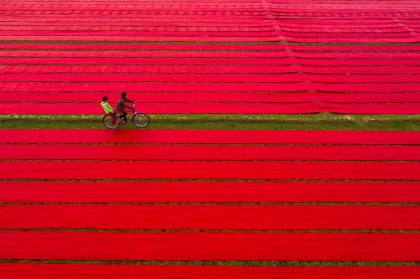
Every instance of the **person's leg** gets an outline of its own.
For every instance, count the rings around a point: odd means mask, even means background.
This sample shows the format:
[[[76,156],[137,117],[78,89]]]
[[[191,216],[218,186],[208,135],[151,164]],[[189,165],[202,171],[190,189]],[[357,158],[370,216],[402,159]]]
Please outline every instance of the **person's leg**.
[[[124,119],[124,120],[126,124],[128,120],[127,119],[127,113],[125,110],[122,115]]]
[[[111,121],[113,125],[115,124],[116,120],[116,115],[114,113],[110,113],[108,114],[112,117],[112,121]]]

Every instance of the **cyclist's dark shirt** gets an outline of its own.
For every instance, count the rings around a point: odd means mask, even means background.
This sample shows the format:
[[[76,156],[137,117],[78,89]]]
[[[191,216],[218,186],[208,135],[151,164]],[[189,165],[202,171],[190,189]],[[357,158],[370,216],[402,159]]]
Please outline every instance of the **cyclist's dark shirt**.
[[[116,105],[116,110],[119,112],[123,112],[126,107],[129,107],[125,104],[128,103],[134,103],[134,101],[127,99],[129,98],[123,97],[118,101],[117,107]]]

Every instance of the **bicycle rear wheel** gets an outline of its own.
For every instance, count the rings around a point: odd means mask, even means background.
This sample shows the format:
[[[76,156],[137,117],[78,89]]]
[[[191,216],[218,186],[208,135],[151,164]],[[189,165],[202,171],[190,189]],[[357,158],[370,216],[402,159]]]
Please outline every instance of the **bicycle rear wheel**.
[[[107,114],[102,117],[102,121],[105,127],[109,128],[110,129],[115,129],[120,125],[120,121],[115,116],[115,121],[113,124],[113,119],[111,115]]]
[[[146,127],[150,122],[148,115],[141,113],[137,113],[132,116],[132,121],[137,127],[142,128]]]

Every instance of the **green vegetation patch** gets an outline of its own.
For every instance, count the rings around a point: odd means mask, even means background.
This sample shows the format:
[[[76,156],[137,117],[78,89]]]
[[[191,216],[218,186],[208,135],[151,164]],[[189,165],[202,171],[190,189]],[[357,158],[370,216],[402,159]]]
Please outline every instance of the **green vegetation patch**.
[[[157,114],[149,115],[152,123],[145,129],[188,129],[205,130],[209,129],[222,130],[226,129],[235,130],[371,130],[394,131],[420,131],[420,115],[359,115],[339,114],[322,113],[318,114],[282,114],[268,115],[264,114],[258,115],[226,114]],[[101,119],[102,115],[1,115],[0,120],[1,128],[6,129],[105,129]],[[122,125],[117,129],[139,129],[129,122],[126,126]]]

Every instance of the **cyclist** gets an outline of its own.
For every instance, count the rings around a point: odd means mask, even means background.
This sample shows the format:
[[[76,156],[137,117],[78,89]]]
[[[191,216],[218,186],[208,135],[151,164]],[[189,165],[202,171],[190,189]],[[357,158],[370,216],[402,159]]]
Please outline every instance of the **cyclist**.
[[[120,118],[124,118],[125,123],[127,123],[127,113],[124,108],[133,109],[133,107],[127,105],[127,103],[131,103],[134,104],[135,102],[131,100],[130,100],[126,97],[127,93],[126,92],[122,92],[121,94],[121,98],[118,102],[116,109],[119,113],[121,115]]]
[[[108,103],[108,98],[107,96],[103,96],[102,98],[102,102],[101,104],[103,108],[107,114],[111,115],[112,119],[112,124],[114,125],[116,121],[116,114],[113,109]]]

